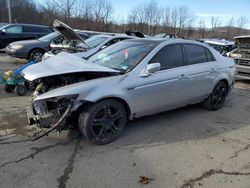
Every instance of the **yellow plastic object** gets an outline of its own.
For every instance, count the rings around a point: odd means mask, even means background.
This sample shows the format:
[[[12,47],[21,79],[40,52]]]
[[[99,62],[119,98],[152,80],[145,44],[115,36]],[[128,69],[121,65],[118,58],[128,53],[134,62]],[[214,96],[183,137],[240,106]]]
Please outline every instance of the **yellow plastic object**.
[[[8,70],[10,71],[6,71],[3,75],[3,77],[6,81],[9,77],[9,76],[13,74],[13,71],[12,70]]]

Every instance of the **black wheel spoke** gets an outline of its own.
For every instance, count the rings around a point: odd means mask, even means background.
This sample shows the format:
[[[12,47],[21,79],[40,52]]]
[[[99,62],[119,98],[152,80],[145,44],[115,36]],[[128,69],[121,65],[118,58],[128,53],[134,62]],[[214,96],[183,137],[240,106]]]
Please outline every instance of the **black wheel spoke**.
[[[117,111],[117,112],[111,115],[111,118],[114,122],[122,117],[122,115],[121,111]]]
[[[110,128],[111,132],[116,133],[118,129],[118,128],[113,125],[112,124]]]
[[[93,126],[104,126],[105,124],[105,122],[103,121],[95,121],[91,124],[93,124]]]
[[[107,129],[104,127],[103,126],[100,130],[99,134],[97,135],[97,139],[100,139],[105,138],[105,133],[106,135]]]
[[[100,104],[94,104],[91,110],[91,108],[90,108],[88,113],[91,115],[87,116],[81,116],[81,118],[87,118],[85,119],[79,119],[82,121],[86,120],[85,121],[84,123],[88,123],[83,126],[84,130],[83,133],[87,138],[96,143],[101,144],[105,144],[110,142],[117,138],[122,132],[125,126],[126,120],[126,112],[124,108],[120,103],[116,101],[111,99],[108,99],[104,101],[100,101]]]
[[[110,107],[108,106],[104,106],[103,110],[104,110],[103,120],[104,119],[105,119],[109,116],[110,112]]]

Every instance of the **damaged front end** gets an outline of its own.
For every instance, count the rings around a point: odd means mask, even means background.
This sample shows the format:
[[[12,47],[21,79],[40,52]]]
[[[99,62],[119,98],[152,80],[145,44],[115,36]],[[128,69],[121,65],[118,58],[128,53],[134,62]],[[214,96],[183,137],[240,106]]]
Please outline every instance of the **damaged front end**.
[[[68,121],[71,117],[72,115],[78,108],[82,103],[76,99],[77,95],[62,96],[54,98],[38,100],[35,100],[38,95],[42,93],[45,89],[46,86],[42,83],[37,86],[37,87],[34,93],[31,97],[27,107],[27,111],[28,121],[30,125],[35,124],[40,128],[40,129],[39,133],[35,133],[33,140],[36,140],[44,136],[49,134],[51,131],[55,130],[59,132],[63,130],[67,129],[71,126],[72,126],[73,121]],[[45,132],[44,128],[46,128]]]
[[[87,61],[79,57],[66,53],[61,53],[56,56],[46,61],[28,67],[21,72],[24,78],[30,82],[33,88],[36,88],[30,99],[28,106],[27,113],[29,124],[35,124],[42,129],[48,129],[44,132],[40,132],[34,139],[35,140],[45,135],[54,130],[61,131],[75,125],[78,120],[77,115],[77,110],[83,103],[87,102],[83,96],[88,94],[95,86],[90,83],[85,85],[88,81],[95,80],[99,80],[102,78],[118,75],[121,73],[116,70],[96,64]]]

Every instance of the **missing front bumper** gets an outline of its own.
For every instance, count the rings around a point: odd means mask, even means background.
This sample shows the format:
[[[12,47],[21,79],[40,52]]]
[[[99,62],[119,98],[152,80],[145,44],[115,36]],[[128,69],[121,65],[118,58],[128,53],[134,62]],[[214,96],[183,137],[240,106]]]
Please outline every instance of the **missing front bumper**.
[[[54,130],[61,131],[65,129],[66,121],[78,107],[82,104],[80,101],[74,100],[73,99],[69,101],[68,102],[65,106],[64,110],[59,113],[52,113],[47,110],[47,106],[44,106],[44,103],[42,102],[37,103],[31,100],[28,103],[27,109],[27,113],[28,121],[30,125],[35,124],[40,128],[44,128],[44,131],[39,131],[39,133],[34,134],[33,141],[43,137],[43,136],[47,135]]]

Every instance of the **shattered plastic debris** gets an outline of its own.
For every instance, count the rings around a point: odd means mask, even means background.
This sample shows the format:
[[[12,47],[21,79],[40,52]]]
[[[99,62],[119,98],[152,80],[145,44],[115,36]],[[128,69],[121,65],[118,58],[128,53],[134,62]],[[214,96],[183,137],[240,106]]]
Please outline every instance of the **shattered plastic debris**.
[[[154,179],[144,176],[139,176],[139,180],[138,181],[143,184],[147,184]]]

